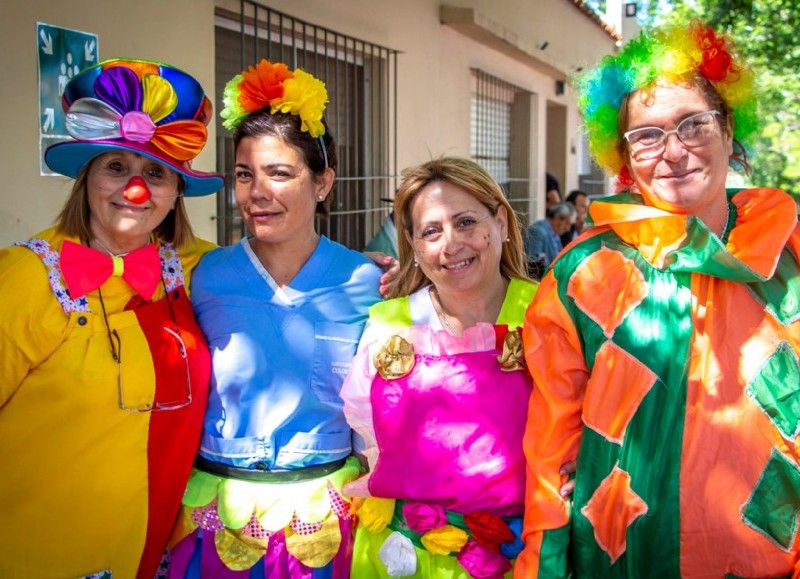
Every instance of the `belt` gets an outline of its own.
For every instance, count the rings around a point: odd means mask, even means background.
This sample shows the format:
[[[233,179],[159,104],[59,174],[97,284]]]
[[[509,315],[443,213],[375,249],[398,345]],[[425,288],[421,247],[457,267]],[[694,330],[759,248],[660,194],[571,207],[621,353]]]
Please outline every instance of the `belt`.
[[[207,473],[223,477],[241,480],[257,482],[290,483],[314,479],[329,475],[345,466],[346,458],[330,463],[289,470],[258,470],[235,467],[211,461],[197,454],[193,465],[199,470]]]

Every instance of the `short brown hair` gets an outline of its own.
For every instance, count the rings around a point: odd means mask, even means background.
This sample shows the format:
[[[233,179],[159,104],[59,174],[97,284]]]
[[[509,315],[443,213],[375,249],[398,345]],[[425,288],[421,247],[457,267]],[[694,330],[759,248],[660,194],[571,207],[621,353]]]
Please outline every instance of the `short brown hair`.
[[[411,205],[419,191],[431,182],[438,181],[448,182],[464,190],[489,209],[492,215],[496,215],[500,206],[505,207],[508,217],[508,242],[503,244],[499,271],[504,277],[528,279],[520,226],[516,214],[499,185],[484,168],[469,159],[458,157],[441,157],[406,169],[402,172],[403,180],[395,196],[394,211],[397,228],[400,271],[390,286],[388,298],[408,295],[431,283],[418,266],[414,267],[413,249],[404,232],[412,233]]]

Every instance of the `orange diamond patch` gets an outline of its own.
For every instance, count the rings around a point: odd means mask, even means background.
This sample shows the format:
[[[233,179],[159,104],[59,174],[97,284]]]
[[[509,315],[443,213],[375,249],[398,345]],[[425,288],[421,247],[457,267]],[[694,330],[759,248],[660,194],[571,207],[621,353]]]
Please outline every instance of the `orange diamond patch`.
[[[567,293],[581,310],[602,328],[606,336],[611,337],[614,331],[630,312],[634,310],[647,296],[648,287],[643,275],[635,263],[619,252],[606,247],[602,247],[583,261],[575,270],[568,283]]]
[[[647,504],[632,490],[630,485],[631,479],[629,474],[616,466],[612,471],[602,482],[581,512],[593,525],[595,538],[599,546],[609,555],[612,564],[626,551],[626,536],[628,527],[638,518],[647,513],[648,509]]]

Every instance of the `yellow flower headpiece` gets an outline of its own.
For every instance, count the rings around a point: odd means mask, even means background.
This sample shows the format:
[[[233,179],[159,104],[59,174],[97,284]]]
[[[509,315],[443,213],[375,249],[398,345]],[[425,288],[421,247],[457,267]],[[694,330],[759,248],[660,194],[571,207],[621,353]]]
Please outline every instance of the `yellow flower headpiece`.
[[[272,63],[268,60],[264,59],[255,66],[251,66],[228,82],[224,90],[222,115],[224,127],[234,131],[245,117],[268,106],[271,114],[286,113],[299,116],[301,120],[301,130],[316,138],[325,134],[325,128],[322,119],[328,100],[328,94],[324,83],[310,74],[300,69],[292,71],[283,63]]]

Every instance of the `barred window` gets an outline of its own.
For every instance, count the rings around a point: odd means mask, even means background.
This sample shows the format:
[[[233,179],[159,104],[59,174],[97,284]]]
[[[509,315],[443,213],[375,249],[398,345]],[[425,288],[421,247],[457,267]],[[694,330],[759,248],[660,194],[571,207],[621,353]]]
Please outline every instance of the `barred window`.
[[[471,158],[489,171],[502,187],[513,208],[525,223],[533,194],[530,165],[531,139],[532,93],[478,69],[472,69],[471,122]]]

